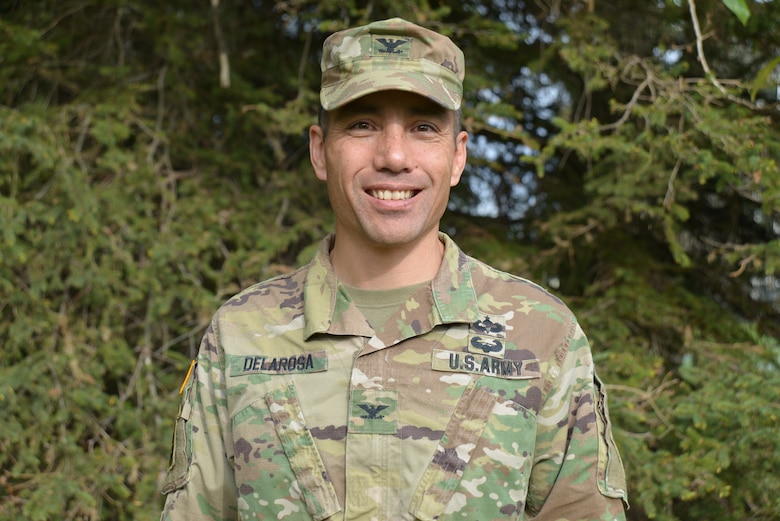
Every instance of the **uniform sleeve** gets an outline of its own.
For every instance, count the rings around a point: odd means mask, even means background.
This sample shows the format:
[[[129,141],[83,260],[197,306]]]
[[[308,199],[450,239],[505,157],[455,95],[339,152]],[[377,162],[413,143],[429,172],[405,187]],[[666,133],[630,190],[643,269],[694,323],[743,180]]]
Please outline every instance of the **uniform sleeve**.
[[[162,488],[166,499],[161,521],[219,521],[237,519],[236,493],[232,467],[232,437],[228,414],[224,359],[217,345],[217,323],[213,321],[202,342],[193,374],[184,385],[180,410],[176,421],[170,468]]]
[[[534,521],[625,521],[624,504],[627,498],[625,476],[619,454],[613,440],[604,390],[596,377],[589,345],[581,329],[575,325],[571,343],[561,348],[558,364],[551,364],[548,375],[552,384],[538,416],[534,464],[530,478],[527,508]]]

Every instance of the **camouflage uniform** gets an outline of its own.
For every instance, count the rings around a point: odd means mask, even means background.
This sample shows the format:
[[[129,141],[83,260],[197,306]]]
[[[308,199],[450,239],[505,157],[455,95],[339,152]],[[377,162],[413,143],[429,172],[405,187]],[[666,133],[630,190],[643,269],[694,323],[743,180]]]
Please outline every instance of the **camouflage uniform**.
[[[215,316],[201,346],[196,369],[184,388],[171,465],[163,491],[168,494],[162,520],[284,519],[299,520],[600,520],[624,519],[625,480],[622,465],[612,439],[604,389],[595,376],[588,342],[570,311],[559,300],[533,283],[498,271],[464,254],[446,235],[440,235],[446,250],[436,279],[416,291],[382,329],[373,330],[333,273],[328,254],[332,239],[325,239],[312,263],[294,273],[254,285],[228,301]]]

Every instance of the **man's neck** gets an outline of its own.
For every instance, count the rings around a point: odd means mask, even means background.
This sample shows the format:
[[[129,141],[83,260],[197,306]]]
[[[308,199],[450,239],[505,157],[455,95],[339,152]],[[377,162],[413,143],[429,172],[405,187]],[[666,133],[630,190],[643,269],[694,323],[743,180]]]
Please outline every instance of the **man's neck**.
[[[438,239],[438,232],[416,243],[401,246],[387,247],[370,246],[346,240],[340,241],[337,233],[335,244],[330,254],[333,267],[337,277],[346,284],[357,288],[378,290],[399,288],[427,281],[434,278],[440,267],[445,245]]]

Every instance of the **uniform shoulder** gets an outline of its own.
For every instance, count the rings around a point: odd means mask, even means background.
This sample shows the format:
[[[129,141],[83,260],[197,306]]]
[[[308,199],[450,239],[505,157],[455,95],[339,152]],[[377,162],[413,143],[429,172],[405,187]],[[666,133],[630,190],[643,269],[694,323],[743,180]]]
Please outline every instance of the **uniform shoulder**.
[[[518,303],[524,302],[528,305],[532,305],[535,309],[553,312],[570,321],[575,321],[572,311],[559,297],[539,284],[521,276],[503,271],[472,257],[468,257],[474,276],[474,285],[478,295],[487,295],[493,299],[505,300],[510,299]]]
[[[308,267],[304,266],[292,272],[274,277],[254,284],[244,289],[227,300],[220,307],[219,314],[227,314],[233,312],[244,312],[270,309],[277,310],[303,310],[303,288]]]

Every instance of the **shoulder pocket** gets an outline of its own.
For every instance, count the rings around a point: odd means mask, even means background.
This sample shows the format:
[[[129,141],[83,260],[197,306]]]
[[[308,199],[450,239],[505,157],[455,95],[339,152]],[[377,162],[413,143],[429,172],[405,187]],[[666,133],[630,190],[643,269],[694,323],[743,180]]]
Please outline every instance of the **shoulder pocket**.
[[[190,418],[192,409],[193,389],[196,382],[196,363],[193,362],[182,387],[182,398],[174,428],[169,466],[167,470],[167,475],[161,486],[161,493],[167,494],[183,487],[189,479],[189,470],[192,452],[192,429]]]
[[[594,379],[596,385],[597,393],[597,406],[596,414],[599,436],[598,471],[598,484],[600,492],[607,497],[622,499],[627,507],[627,481],[621,457],[613,437],[611,421],[609,416],[605,386],[596,375]]]

